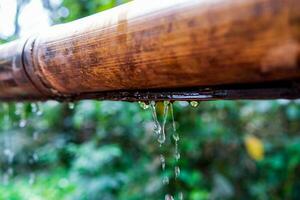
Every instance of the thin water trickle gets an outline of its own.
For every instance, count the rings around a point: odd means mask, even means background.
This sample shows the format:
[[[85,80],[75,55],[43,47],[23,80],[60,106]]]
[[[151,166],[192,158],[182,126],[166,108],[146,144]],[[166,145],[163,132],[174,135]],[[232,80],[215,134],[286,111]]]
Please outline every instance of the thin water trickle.
[[[161,126],[158,120],[156,109],[156,103],[153,101],[150,102],[150,106],[152,114],[152,115],[154,122],[154,132],[158,137],[161,133]]]
[[[175,179],[177,179],[180,175],[180,167],[179,166],[175,166],[174,170],[175,172]]]
[[[169,102],[165,101],[164,103],[164,107],[163,120],[162,125],[159,123],[156,110],[156,103],[153,101],[151,101],[150,104],[152,115],[154,122],[154,132],[157,137],[157,141],[159,142],[159,146],[162,147],[162,146],[165,142],[166,138],[165,133],[165,127],[167,119],[168,113],[168,106]],[[165,158],[163,154],[160,154],[159,158],[160,160],[162,171],[165,171],[166,166],[166,162]],[[164,185],[169,184],[169,178],[168,176],[164,176],[162,180],[162,182]]]
[[[173,104],[170,104],[170,109],[172,121],[173,132],[172,136],[175,142],[175,151],[174,156],[177,162],[180,158],[180,154],[178,148],[178,143],[180,139],[180,137],[177,131],[174,115]]]
[[[163,144],[164,144],[166,139],[166,135],[165,131],[166,133],[165,127],[168,115],[169,101],[164,101],[164,107],[163,116],[163,120],[161,128],[161,132],[159,136],[158,137],[158,141],[161,147],[162,145]]]
[[[174,116],[173,104],[168,101],[164,101],[163,114],[162,119],[162,123],[160,124],[158,120],[155,103],[154,101],[151,101],[150,104],[152,115],[154,122],[154,132],[160,145],[161,148],[164,143],[165,143],[166,139],[166,125],[168,117],[168,113],[170,112],[172,120],[173,133],[171,138],[173,138],[175,144],[175,148],[174,155],[177,164],[174,168],[175,179],[177,180],[179,177],[181,172],[178,162],[180,158],[180,154],[178,145],[180,138],[180,137],[177,130],[175,121]],[[166,160],[163,154],[160,154],[160,159],[162,171],[165,171],[166,165]],[[169,184],[170,180],[168,176],[164,174],[162,182],[165,185]],[[165,194],[165,200],[174,200],[173,196],[169,194]],[[183,193],[179,191],[178,196],[179,200],[183,200]],[[140,104],[143,109],[144,104]]]
[[[172,125],[174,133],[172,134],[176,133],[177,129],[176,130],[176,125],[174,115],[173,103],[170,103],[170,109],[172,121]]]

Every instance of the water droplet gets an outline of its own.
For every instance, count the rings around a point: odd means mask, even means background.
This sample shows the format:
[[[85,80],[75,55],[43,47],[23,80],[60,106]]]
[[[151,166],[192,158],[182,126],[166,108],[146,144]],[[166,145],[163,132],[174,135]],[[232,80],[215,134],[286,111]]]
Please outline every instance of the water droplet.
[[[165,169],[165,158],[161,153],[160,158],[161,165],[163,172]]]
[[[173,131],[176,132],[177,130],[176,129],[176,125],[174,115],[173,103],[170,103],[170,110],[171,114],[172,122]]]
[[[178,151],[176,152],[175,150],[175,159],[178,161],[179,160],[181,156],[179,152]]]
[[[168,185],[169,183],[169,178],[166,176],[164,176],[163,179],[163,181],[162,181],[164,185]]]
[[[190,104],[192,107],[196,107],[200,104],[196,101],[191,101]]]
[[[174,170],[175,172],[175,178],[177,179],[180,175],[180,167],[179,166],[175,166]]]
[[[169,194],[166,194],[165,196],[165,200],[174,200],[173,196]]]
[[[149,104],[148,104],[144,102],[138,101],[140,102],[138,102],[141,108],[145,110],[149,108]]]
[[[156,135],[159,136],[161,132],[161,126],[158,120],[157,115],[155,103],[156,102],[152,101],[150,102],[150,106],[152,114],[152,115],[154,122],[154,130],[153,130]]]
[[[75,108],[75,104],[73,102],[69,102],[68,104],[68,108],[71,110],[73,110]]]
[[[171,103],[170,108],[172,118],[173,130],[172,138],[174,139],[175,143],[175,159],[178,161],[180,158],[180,154],[178,148],[178,142],[180,139],[180,137],[177,131],[175,122],[173,109],[173,105]]]

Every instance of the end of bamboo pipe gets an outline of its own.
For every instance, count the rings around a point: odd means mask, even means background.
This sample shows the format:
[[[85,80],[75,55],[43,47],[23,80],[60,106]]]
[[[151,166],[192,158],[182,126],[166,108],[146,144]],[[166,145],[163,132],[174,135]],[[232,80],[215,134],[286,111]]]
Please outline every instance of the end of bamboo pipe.
[[[24,66],[23,59],[23,53],[24,47],[26,43],[26,40],[17,40],[0,46],[0,98],[4,100],[21,100],[34,99],[41,96],[41,94],[33,84],[29,78]]]

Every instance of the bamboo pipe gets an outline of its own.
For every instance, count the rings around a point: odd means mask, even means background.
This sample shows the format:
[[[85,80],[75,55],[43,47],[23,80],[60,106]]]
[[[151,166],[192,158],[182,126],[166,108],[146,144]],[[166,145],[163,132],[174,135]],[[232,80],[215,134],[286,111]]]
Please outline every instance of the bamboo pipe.
[[[27,39],[14,42],[0,47],[0,99],[7,100],[32,100],[55,99],[65,100],[93,98],[121,100],[156,99],[176,99],[174,95],[182,95],[187,99],[204,99],[283,98],[300,98],[298,83],[300,75],[300,1],[296,0],[166,0],[160,1],[136,0],[129,3],[70,23],[54,26],[43,32]],[[234,91],[235,95],[230,96],[230,91]],[[272,86],[274,81],[278,82],[276,86]],[[240,87],[246,84],[254,86]]]

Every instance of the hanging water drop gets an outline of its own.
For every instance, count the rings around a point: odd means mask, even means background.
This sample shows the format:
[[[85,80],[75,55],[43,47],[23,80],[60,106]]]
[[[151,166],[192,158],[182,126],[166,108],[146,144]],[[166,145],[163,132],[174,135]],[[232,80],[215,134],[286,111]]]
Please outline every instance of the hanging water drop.
[[[157,115],[155,103],[156,102],[152,101],[151,100],[150,105],[151,110],[154,123],[154,132],[158,137],[161,133],[161,126],[158,120]]]
[[[165,200],[174,200],[173,196],[169,194],[166,194],[165,196]]]
[[[149,108],[149,104],[148,104],[144,102],[140,101],[138,102],[140,107],[145,110]]]
[[[171,114],[172,122],[173,131],[176,132],[177,131],[176,126],[174,115],[173,103],[170,103],[170,110]]]
[[[196,107],[200,104],[196,101],[191,101],[190,104],[192,107]]]
[[[68,103],[68,107],[71,111],[72,110],[75,108],[75,103],[71,102]]]
[[[163,172],[165,169],[165,158],[161,153],[160,158],[161,165]]]
[[[158,138],[158,141],[160,144],[161,145],[165,142],[166,138],[165,127],[168,115],[169,101],[164,101],[164,105],[163,120],[161,129],[161,133]]]
[[[174,117],[173,104],[170,104],[170,109],[172,121],[173,132],[172,137],[176,143],[177,142],[178,142],[180,138],[179,139],[179,134],[177,132],[176,125]]]
[[[172,120],[173,131],[172,138],[174,139],[175,143],[175,151],[174,156],[177,162],[180,158],[180,154],[178,148],[178,143],[180,139],[180,137],[177,131],[176,126],[175,120],[174,117],[173,104],[170,104],[170,108]]]

